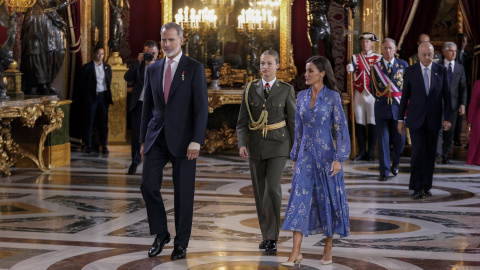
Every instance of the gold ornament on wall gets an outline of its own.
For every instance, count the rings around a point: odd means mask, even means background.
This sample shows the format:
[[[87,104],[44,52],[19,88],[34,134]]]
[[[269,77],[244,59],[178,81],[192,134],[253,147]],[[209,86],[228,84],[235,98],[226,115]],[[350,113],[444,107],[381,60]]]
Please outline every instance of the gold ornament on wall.
[[[27,9],[33,6],[36,2],[36,0],[5,0],[5,2],[9,7],[20,12],[26,12]],[[0,0],[0,5],[4,3],[3,2],[4,0]]]

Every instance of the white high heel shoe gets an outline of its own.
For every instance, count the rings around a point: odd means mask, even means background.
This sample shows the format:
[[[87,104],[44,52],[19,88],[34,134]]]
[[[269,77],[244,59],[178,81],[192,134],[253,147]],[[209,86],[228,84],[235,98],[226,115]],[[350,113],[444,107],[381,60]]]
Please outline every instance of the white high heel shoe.
[[[300,269],[301,262],[303,259],[303,257],[301,253],[293,262],[286,262],[282,263],[282,266],[290,267],[294,267],[296,263],[297,264],[298,264]]]
[[[328,265],[333,263],[333,261],[332,260],[324,261],[326,260],[321,260],[321,264],[324,265]]]

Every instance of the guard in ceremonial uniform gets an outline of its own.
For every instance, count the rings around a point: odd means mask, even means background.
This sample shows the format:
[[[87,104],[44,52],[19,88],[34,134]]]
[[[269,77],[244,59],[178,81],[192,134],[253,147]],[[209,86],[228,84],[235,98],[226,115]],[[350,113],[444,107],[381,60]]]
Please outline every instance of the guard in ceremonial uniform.
[[[376,142],[376,133],[374,111],[374,104],[375,100],[371,93],[370,82],[370,76],[371,66],[381,58],[381,54],[373,53],[372,48],[374,42],[379,40],[377,35],[368,32],[364,32],[359,36],[362,52],[352,56],[352,61],[346,68],[348,73],[355,71],[354,78],[354,101],[355,127],[355,133],[357,138],[359,149],[359,153],[355,158],[355,160],[365,160],[374,161],[374,150]],[[367,137],[367,124],[368,126],[368,151],[366,151]]]
[[[405,142],[405,136],[397,132],[398,116],[398,110],[402,93],[403,83],[403,78],[405,70],[408,65],[406,61],[395,58],[396,44],[393,39],[387,38],[382,43],[382,59],[373,65],[370,83],[370,88],[375,98],[375,116],[378,140],[378,153],[380,169],[380,174],[379,181],[386,181],[390,172],[395,176],[398,174],[399,168],[400,155],[403,150]],[[393,141],[393,152],[390,154],[390,136]],[[390,155],[393,161],[390,167]]]
[[[263,240],[258,247],[270,254],[276,252],[280,225],[280,212],[282,197],[281,187],[280,183],[287,158],[289,154],[294,137],[295,121],[295,96],[293,86],[280,81],[276,77],[276,71],[279,67],[279,57],[277,52],[273,50],[267,50],[260,56],[260,68],[263,75],[262,79],[247,83],[241,105],[236,128],[240,156],[249,160],[250,170],[258,217]]]

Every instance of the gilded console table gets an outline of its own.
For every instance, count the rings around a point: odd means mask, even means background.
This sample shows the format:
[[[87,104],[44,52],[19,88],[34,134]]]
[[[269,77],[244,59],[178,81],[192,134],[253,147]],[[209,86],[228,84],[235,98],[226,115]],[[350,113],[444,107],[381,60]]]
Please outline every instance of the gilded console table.
[[[64,114],[60,108],[57,108],[58,100],[57,96],[45,96],[45,97],[14,101],[0,102],[0,123],[1,127],[0,134],[0,170],[7,176],[11,175],[10,167],[15,164],[19,157],[26,157],[32,160],[41,171],[50,171],[51,165],[44,163],[43,157],[44,143],[49,133],[61,127]],[[44,118],[44,123],[38,144],[38,151],[36,157],[33,153],[28,152],[21,148],[12,135],[12,121],[19,119],[23,125],[29,128],[33,128],[39,118]]]
[[[223,122],[220,128],[208,128],[206,132],[205,146],[204,147],[209,154],[214,152],[220,148],[225,149],[238,147],[237,146],[236,130],[230,126],[225,122]],[[214,90],[208,89],[208,94],[209,118],[215,118],[215,110],[226,105],[240,105],[242,100],[243,93],[243,89],[224,88],[221,90]],[[231,115],[232,118],[236,119],[236,115]]]

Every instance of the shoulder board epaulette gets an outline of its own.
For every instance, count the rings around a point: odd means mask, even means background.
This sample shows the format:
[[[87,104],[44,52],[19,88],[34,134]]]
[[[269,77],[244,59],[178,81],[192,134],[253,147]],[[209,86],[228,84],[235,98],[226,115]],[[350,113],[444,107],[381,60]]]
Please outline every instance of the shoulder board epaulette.
[[[292,87],[292,85],[286,82],[280,81],[279,82],[286,85],[290,87],[291,85]]]

